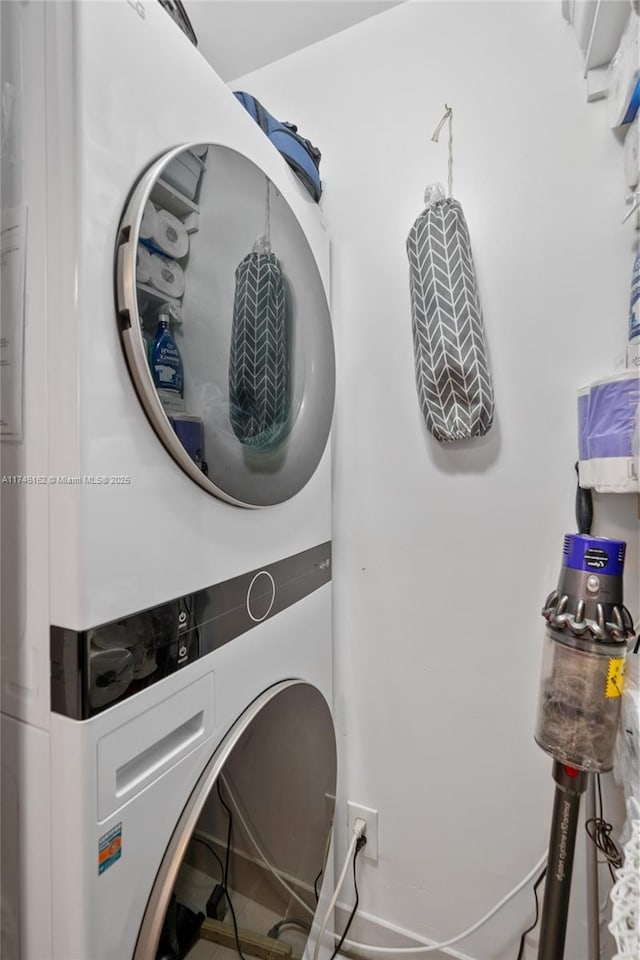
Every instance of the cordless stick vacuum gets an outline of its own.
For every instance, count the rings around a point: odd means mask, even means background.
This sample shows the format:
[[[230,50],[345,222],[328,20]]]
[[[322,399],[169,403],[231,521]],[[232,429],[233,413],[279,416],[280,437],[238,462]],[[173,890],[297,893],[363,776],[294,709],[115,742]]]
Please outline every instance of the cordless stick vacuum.
[[[557,589],[549,595],[542,613],[547,621],[535,737],[539,746],[553,758],[553,777],[556,785],[551,827],[538,956],[538,960],[563,960],[576,834],[581,795],[586,789],[589,775],[611,770],[620,708],[627,641],[634,634],[631,616],[623,604],[622,579],[626,544],[621,541],[580,534],[568,534],[564,541],[562,568]]]

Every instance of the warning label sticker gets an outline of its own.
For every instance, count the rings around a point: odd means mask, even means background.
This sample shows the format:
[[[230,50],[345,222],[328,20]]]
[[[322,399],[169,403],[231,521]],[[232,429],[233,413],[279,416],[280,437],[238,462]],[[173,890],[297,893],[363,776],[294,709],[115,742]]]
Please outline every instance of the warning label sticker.
[[[122,823],[120,822],[108,832],[99,838],[98,863],[98,871],[99,875],[115,863],[122,856]]]
[[[611,658],[609,661],[605,692],[605,698],[616,698],[622,696],[624,681],[624,658]]]

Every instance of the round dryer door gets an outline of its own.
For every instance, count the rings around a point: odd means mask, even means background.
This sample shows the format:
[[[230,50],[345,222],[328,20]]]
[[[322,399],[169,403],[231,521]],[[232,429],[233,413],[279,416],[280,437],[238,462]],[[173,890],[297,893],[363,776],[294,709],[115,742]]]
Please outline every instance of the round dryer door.
[[[315,257],[294,212],[262,171],[243,155],[220,145],[194,144],[171,150],[144,174],[132,192],[119,229],[116,265],[118,323],[127,363],[139,398],[158,437],[183,471],[206,491],[239,506],[258,507],[283,502],[298,492],[312,476],[326,447],[333,413],[335,378],[333,340],[326,294]]]
[[[268,689],[252,703],[230,730],[205,767],[177,823],[150,894],[132,960],[159,958],[265,957],[280,960],[304,955],[319,902],[324,910],[333,889],[333,873],[329,856],[336,787],[336,746],[333,723],[326,701],[315,687],[300,681],[284,681]]]

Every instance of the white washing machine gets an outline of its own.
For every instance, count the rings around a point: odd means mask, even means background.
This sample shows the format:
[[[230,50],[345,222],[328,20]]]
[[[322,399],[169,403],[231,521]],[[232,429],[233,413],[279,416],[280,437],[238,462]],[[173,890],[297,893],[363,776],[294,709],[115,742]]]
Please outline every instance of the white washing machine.
[[[324,877],[335,782],[335,747],[331,717],[331,521],[329,436],[334,398],[333,346],[328,308],[329,240],[320,210],[278,153],[158,2],[2,3],[2,240],[3,244],[2,573],[3,956],[39,960],[167,960],[231,941],[232,950],[266,934],[255,917],[237,934],[219,887],[232,889],[249,915],[260,908],[307,927]],[[253,256],[270,268],[255,275],[253,314],[238,291]],[[263,297],[272,306],[264,327],[247,325],[247,316],[264,318]],[[282,284],[276,308],[269,285],[275,270]]]

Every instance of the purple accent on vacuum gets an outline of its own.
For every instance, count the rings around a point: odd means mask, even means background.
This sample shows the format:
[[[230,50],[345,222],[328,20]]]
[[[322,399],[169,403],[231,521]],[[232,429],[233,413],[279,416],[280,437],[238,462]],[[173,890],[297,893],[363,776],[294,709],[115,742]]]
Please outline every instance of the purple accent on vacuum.
[[[563,556],[563,565],[570,568],[610,576],[622,576],[624,565],[626,546],[625,542],[618,540],[578,534],[567,534],[564,539]]]

